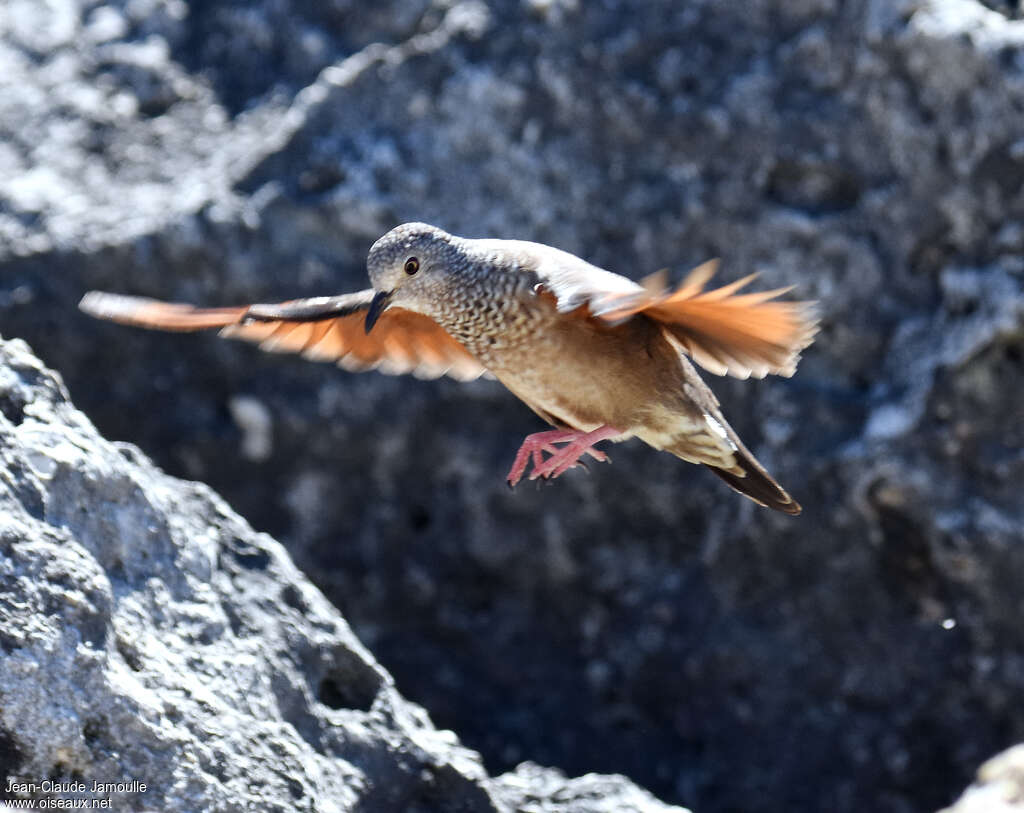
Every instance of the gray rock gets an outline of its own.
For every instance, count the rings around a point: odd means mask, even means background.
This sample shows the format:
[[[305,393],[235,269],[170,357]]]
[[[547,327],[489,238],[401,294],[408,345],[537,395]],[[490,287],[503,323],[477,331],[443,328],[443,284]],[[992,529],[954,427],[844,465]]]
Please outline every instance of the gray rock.
[[[171,473],[208,482],[255,526],[280,538],[403,688],[500,772],[528,758],[570,772],[624,773],[664,798],[709,811],[803,809],[920,811],[948,805],[986,757],[1024,738],[1024,641],[1019,574],[1024,573],[1024,342],[1024,129],[1024,39],[1016,3],[967,0],[819,0],[552,2],[239,2],[24,0],[0,21],[0,331],[29,339],[105,435],[137,443]],[[765,287],[788,284],[822,303],[823,331],[792,381],[714,382],[733,424],[807,511],[797,522],[756,511],[695,468],[632,444],[614,449],[615,462],[538,492],[506,493],[502,480],[518,442],[538,422],[499,387],[359,376],[206,338],[150,335],[86,321],[73,307],[86,288],[102,288],[209,304],[282,299],[363,287],[367,246],[394,223],[427,219],[459,234],[544,240],[635,278],[669,264],[675,273],[717,254],[729,279],[759,269]]]
[[[255,531],[205,485],[173,479],[157,469],[133,445],[107,442],[70,403],[61,380],[17,341],[0,341],[0,764],[5,798],[111,800],[118,810],[257,811],[674,811],[621,777],[588,776],[568,781],[557,771],[524,764],[514,773],[488,778],[478,754],[460,745],[453,733],[435,729],[423,710],[400,696],[390,675],[378,664],[323,595],[299,572],[279,543]],[[126,783],[129,788],[93,790],[93,783]],[[43,782],[57,782],[62,792],[49,793]]]
[[[1024,810],[1024,745],[1018,745],[986,761],[979,770],[976,781],[953,806],[946,809],[941,813],[1019,813]]]

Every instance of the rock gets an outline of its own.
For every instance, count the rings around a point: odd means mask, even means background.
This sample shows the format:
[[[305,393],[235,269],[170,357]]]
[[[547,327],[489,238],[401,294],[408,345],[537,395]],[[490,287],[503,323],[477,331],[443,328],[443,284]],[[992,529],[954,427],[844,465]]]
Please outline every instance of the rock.
[[[254,530],[205,485],[167,477],[131,444],[106,442],[69,401],[60,377],[43,366],[21,341],[0,341],[0,760],[5,799],[111,799],[116,809],[193,811],[396,810],[437,811],[546,811],[674,811],[621,777],[588,776],[571,780],[552,770],[524,764],[513,773],[488,778],[479,755],[461,745],[453,733],[435,729],[424,711],[398,694],[392,678],[358,641],[342,617],[297,569],[279,543]],[[43,782],[55,783],[62,792],[48,793]],[[94,781],[115,786],[94,791]]]
[[[946,809],[941,813],[1019,813],[1024,810],[1024,745],[1018,745],[986,761],[979,770],[976,782],[972,785],[954,805]]]
[[[106,436],[137,443],[170,473],[207,482],[256,527],[279,537],[411,698],[503,772],[527,758],[571,773],[623,773],[664,799],[707,812],[793,808],[932,810],[950,804],[986,757],[1024,739],[1024,646],[1018,573],[1024,572],[1024,345],[1023,46],[1017,3],[804,0],[604,2],[240,2],[25,0],[0,27],[0,332],[28,339]],[[543,490],[508,493],[501,480],[520,439],[539,423],[499,387],[360,376],[207,338],[153,335],[88,321],[74,307],[89,287],[210,304],[287,299],[365,286],[365,251],[386,228],[409,219],[429,220],[458,234],[542,239],[635,278],[670,264],[674,273],[719,255],[725,279],[760,270],[764,287],[789,284],[821,303],[824,330],[791,381],[715,382],[728,417],[806,512],[794,522],[746,506],[705,472],[631,443],[614,449],[615,462]]]

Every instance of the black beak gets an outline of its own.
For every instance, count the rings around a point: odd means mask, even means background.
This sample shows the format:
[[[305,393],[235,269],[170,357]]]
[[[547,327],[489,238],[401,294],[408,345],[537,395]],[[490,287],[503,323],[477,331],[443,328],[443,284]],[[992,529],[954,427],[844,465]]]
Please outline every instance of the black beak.
[[[386,310],[394,293],[393,291],[380,291],[375,294],[367,311],[364,325],[365,333],[369,334],[382,313]]]

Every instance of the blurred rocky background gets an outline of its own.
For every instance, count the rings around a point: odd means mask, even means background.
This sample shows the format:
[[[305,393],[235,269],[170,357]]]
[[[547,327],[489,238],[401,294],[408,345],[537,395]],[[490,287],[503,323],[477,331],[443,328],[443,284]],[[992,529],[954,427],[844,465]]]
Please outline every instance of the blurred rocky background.
[[[170,473],[208,483],[257,528],[278,536],[409,696],[501,773],[528,759],[572,773],[623,773],[664,799],[707,813],[738,810],[930,811],[952,803],[984,760],[1024,737],[1024,22],[1017,0],[693,0],[295,1],[8,0],[0,5],[0,335],[23,338],[64,377],[74,399],[107,437],[136,443]],[[495,383],[422,382],[343,371],[207,337],[157,335],[89,321],[74,306],[91,287],[213,305],[276,300],[364,288],[367,247],[390,226],[416,218],[464,235],[542,240],[634,278],[668,265],[674,274],[719,255],[725,280],[759,270],[763,287],[791,284],[821,304],[822,331],[793,380],[711,381],[741,436],[806,510],[798,520],[769,513],[735,495],[708,473],[635,443],[613,449],[614,464],[509,494],[502,478],[523,435],[540,427],[536,418]]]

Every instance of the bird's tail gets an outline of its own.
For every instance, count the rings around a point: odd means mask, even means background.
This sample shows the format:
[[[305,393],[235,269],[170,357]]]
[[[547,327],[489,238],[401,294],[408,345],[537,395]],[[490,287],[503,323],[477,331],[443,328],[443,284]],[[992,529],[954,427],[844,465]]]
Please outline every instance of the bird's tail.
[[[763,506],[794,516],[801,513],[801,507],[771,476],[749,451],[741,443],[737,443],[737,449],[733,452],[739,472],[707,464],[703,464],[728,484],[731,488]]]
[[[703,421],[698,423],[688,419],[678,432],[666,443],[650,443],[656,447],[687,461],[704,465],[736,491],[763,506],[792,515],[801,514],[801,507],[772,477],[747,448],[719,411],[714,414],[709,410],[704,412]],[[708,390],[708,398],[713,398]]]

